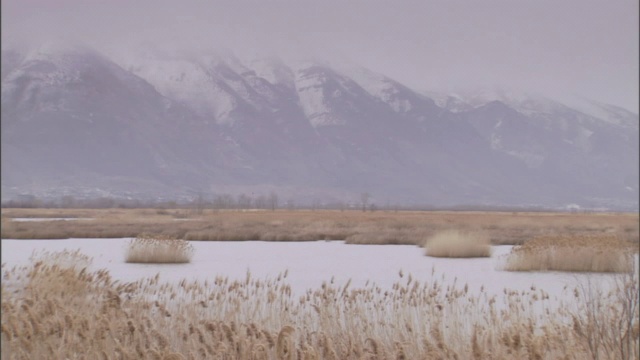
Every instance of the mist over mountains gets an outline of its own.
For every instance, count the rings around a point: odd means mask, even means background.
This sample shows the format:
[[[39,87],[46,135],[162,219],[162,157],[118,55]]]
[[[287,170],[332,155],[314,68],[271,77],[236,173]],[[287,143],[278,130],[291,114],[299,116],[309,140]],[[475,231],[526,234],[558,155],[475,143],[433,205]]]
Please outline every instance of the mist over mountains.
[[[2,50],[2,199],[28,193],[43,197],[64,195],[161,198],[168,199],[202,194],[206,196],[277,193],[282,200],[291,199],[303,204],[316,200],[358,202],[362,193],[370,194],[372,202],[431,206],[484,205],[563,207],[575,203],[582,207],[627,210],[638,210],[639,153],[638,115],[616,106],[585,99],[555,99],[539,95],[493,91],[448,94],[411,89],[397,81],[364,68],[339,66],[319,61],[288,63],[273,57],[243,63],[229,51],[180,53],[145,48],[113,58],[82,45],[47,43],[29,50]]]

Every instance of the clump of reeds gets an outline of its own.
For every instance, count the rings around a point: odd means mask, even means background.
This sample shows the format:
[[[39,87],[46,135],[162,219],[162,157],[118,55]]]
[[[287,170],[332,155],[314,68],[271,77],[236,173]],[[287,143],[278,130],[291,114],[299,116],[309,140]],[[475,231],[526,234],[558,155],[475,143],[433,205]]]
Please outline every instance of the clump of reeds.
[[[437,233],[428,239],[424,244],[425,250],[425,255],[433,257],[466,258],[479,257],[491,257],[491,246],[488,238],[480,233],[463,232],[458,230],[447,230]]]
[[[638,272],[614,275],[611,289],[607,291],[593,282],[590,278],[580,281],[574,289],[574,295],[578,300],[575,308],[571,312],[571,324],[577,338],[585,344],[592,359],[638,359],[640,355],[639,341],[640,337],[640,300]]]
[[[503,268],[508,271],[560,271],[583,272],[632,272],[634,262],[632,244],[613,235],[603,234],[598,235],[548,236],[537,237],[526,242],[522,245],[515,246],[505,260]]]
[[[190,263],[193,253],[193,247],[188,241],[162,236],[157,236],[143,234],[130,241],[127,248],[125,256],[125,262],[130,263]]]
[[[73,251],[66,250],[59,252],[45,250],[33,251],[29,259],[36,264],[45,264],[49,266],[54,266],[76,270],[81,270],[91,265],[92,259],[88,256],[80,252],[80,248]]]

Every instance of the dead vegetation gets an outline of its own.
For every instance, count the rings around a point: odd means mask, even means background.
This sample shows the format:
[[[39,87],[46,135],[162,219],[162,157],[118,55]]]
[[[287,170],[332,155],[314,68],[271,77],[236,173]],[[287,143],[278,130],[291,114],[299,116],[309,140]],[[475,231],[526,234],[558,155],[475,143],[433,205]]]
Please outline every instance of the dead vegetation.
[[[190,263],[194,250],[192,245],[185,240],[147,234],[143,234],[129,241],[125,256],[125,262],[130,263]]]
[[[448,230],[439,233],[428,239],[424,245],[425,249],[425,255],[433,257],[463,258],[486,257],[491,257],[491,247],[488,238],[480,233],[476,234],[463,232],[456,230]]]
[[[470,233],[485,233],[492,245],[521,244],[532,238],[541,236],[592,235],[610,234],[638,243],[639,235],[639,214],[596,214],[538,213],[403,211],[399,212],[321,211],[220,211],[206,210],[199,214],[182,209],[2,209],[1,237],[7,239],[107,238],[135,237],[142,233],[153,233],[186,240],[241,241],[247,240],[288,241],[343,240],[352,244],[409,244],[421,246],[426,239],[442,231],[454,229]],[[38,218],[76,217],[93,220],[43,221],[16,222],[10,219],[27,217]]]
[[[473,294],[463,285],[444,286],[438,282],[422,282],[410,275],[401,279],[389,289],[382,289],[372,283],[362,288],[330,282],[296,297],[286,283],[287,273],[281,274],[275,279],[258,279],[247,273],[246,279],[233,281],[219,276],[204,282],[181,281],[177,284],[162,283],[158,276],[131,283],[115,282],[106,270],[88,271],[89,259],[76,251],[35,256],[31,265],[2,269],[2,294],[1,355],[3,359],[85,358],[90,359],[436,359],[638,359],[640,342],[638,327],[638,275],[616,275],[615,286],[607,290],[578,283],[574,290],[576,298],[569,303],[554,303],[542,289],[521,292],[505,290],[503,296],[490,296],[483,292]]]
[[[634,253],[638,251],[638,244],[623,240],[618,236],[607,234],[600,235],[580,235],[548,236],[538,237],[528,241],[521,245],[514,247],[505,261],[504,269],[510,271],[559,271],[582,272],[632,272],[634,267]]]

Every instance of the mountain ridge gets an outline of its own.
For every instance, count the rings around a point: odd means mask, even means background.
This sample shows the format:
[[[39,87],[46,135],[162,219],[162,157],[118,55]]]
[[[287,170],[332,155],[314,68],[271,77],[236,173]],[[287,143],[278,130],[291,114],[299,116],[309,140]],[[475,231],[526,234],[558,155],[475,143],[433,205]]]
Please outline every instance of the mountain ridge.
[[[472,95],[465,96],[415,91],[399,82],[366,69],[350,69],[321,62],[307,62],[292,66],[273,58],[244,64],[232,54],[165,54],[146,51],[114,59],[91,49],[43,47],[28,55],[2,50],[2,197],[26,193],[54,194],[67,183],[116,195],[125,193],[158,196],[200,193],[218,194],[226,189],[248,193],[259,188],[281,189],[282,196],[309,202],[315,196],[303,189],[315,189],[336,201],[351,193],[354,202],[365,191],[381,202],[436,205],[476,204],[561,206],[574,203],[584,207],[638,209],[638,115],[617,107],[589,100],[590,109],[536,96]]]

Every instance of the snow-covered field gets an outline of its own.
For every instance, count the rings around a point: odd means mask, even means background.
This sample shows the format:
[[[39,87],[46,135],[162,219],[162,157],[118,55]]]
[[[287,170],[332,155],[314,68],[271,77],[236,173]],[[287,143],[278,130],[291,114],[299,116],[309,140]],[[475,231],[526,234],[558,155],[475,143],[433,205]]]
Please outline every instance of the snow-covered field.
[[[451,284],[455,281],[458,287],[468,284],[470,291],[479,292],[481,288],[488,294],[501,295],[505,288],[518,291],[529,290],[533,287],[543,290],[553,299],[568,299],[573,296],[573,288],[583,281],[604,285],[613,281],[613,275],[551,272],[508,272],[499,270],[501,259],[510,252],[511,246],[495,246],[491,258],[463,259],[433,258],[424,256],[423,248],[405,245],[349,245],[342,242],[266,242],[258,241],[236,242],[192,242],[195,250],[192,262],[188,264],[129,264],[124,262],[124,254],[129,239],[14,240],[2,239],[2,263],[8,266],[26,264],[34,251],[79,250],[93,259],[92,267],[96,270],[104,268],[109,270],[113,278],[124,281],[131,281],[154,276],[159,273],[161,281],[177,282],[183,279],[192,280],[211,280],[220,275],[235,279],[245,279],[248,270],[254,278],[274,278],[288,270],[287,281],[295,292],[301,294],[310,288],[315,289],[333,278],[336,284],[344,284],[351,279],[351,288],[374,283],[384,289],[401,280],[400,273],[407,279],[410,273],[414,280],[422,282],[438,282],[442,284]]]

